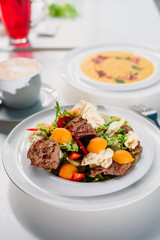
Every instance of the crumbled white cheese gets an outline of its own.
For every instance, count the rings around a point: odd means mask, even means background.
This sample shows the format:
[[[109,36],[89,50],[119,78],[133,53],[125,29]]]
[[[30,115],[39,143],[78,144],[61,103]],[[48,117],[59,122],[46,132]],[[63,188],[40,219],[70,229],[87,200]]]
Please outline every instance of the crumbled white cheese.
[[[135,132],[131,131],[130,131],[126,134],[127,136],[127,141],[124,143],[126,147],[133,149],[138,145],[138,141],[140,141],[140,140],[138,136]]]
[[[45,132],[41,131],[37,130],[39,131],[35,131],[33,132],[29,135],[29,139],[30,145],[31,145],[35,143],[40,140],[45,140],[47,136],[47,134]]]
[[[83,166],[90,165],[91,168],[98,166],[103,166],[101,167],[108,168],[112,163],[112,159],[113,153],[114,153],[112,149],[108,148],[99,153],[87,153],[89,154],[85,156],[82,161],[81,165]]]
[[[91,124],[93,128],[97,128],[101,125],[105,124],[105,121],[104,120],[100,115],[97,110],[95,106],[94,106],[90,103],[86,102],[83,100],[82,100],[78,103],[80,104],[75,105],[73,109],[79,110],[78,111],[79,115],[84,119],[85,119]]]
[[[113,134],[118,131],[123,124],[124,126],[125,119],[121,119],[120,121],[116,121],[111,123],[109,126],[108,130],[106,132],[107,135],[111,136],[115,135]]]
[[[111,120],[111,116],[103,113],[100,113],[100,116],[104,119],[105,123],[106,124],[110,122]]]

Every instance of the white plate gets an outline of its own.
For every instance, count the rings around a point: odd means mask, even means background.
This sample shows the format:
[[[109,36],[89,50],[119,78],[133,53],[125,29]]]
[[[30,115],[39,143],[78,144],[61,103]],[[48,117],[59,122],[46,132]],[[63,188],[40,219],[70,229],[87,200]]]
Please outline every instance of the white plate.
[[[45,109],[48,109],[54,106],[58,97],[57,91],[55,89],[51,88],[51,86],[45,83],[42,83],[42,87],[41,87],[39,100],[32,106],[24,109],[13,109],[9,108],[2,104],[0,104],[0,121],[11,122],[17,122],[22,120],[28,117],[33,114]]]
[[[147,134],[141,131],[140,127],[138,128],[139,134],[143,148],[143,153],[141,159],[132,170],[129,171],[125,176],[118,178],[114,178],[104,182],[86,183],[78,182],[72,182],[58,177],[41,169],[30,165],[30,160],[27,159],[27,151],[29,148],[28,133],[24,135],[25,129],[29,128],[36,127],[38,122],[44,122],[51,123],[55,117],[56,109],[51,109],[53,110],[43,112],[42,114],[38,114],[26,122],[26,126],[21,134],[19,145],[17,147],[17,153],[19,150],[21,154],[16,156],[16,158],[8,161],[8,166],[15,170],[17,172],[21,172],[23,179],[26,179],[26,182],[30,183],[31,180],[34,187],[35,186],[43,191],[60,195],[78,197],[76,196],[84,197],[100,195],[112,193],[125,188],[134,183],[144,176],[150,167],[153,159],[154,153],[151,140],[145,141],[147,138]],[[99,105],[99,110],[104,113],[107,111],[105,107],[100,107]],[[70,109],[74,106],[65,107],[68,111]],[[19,129],[17,129],[16,136],[18,136]],[[29,126],[31,119],[31,126]],[[13,165],[11,167],[11,161]],[[8,167],[5,168],[8,169]]]
[[[7,173],[13,182],[22,190],[32,196],[47,203],[55,205],[58,207],[80,210],[92,210],[109,209],[124,205],[137,200],[145,196],[153,191],[159,186],[160,182],[159,178],[160,170],[160,164],[157,152],[160,147],[160,133],[152,124],[145,119],[134,113],[127,111],[124,109],[108,105],[106,108],[100,108],[101,111],[118,115],[122,117],[126,117],[134,128],[135,131],[140,137],[144,151],[141,159],[133,171],[124,177],[115,179],[113,182],[114,193],[102,195],[107,191],[108,184],[111,186],[109,181],[97,183],[85,183],[75,183],[61,179],[50,174],[39,168],[31,166],[30,161],[26,158],[28,143],[28,137],[25,132],[27,128],[35,127],[38,121],[50,123],[54,118],[53,110],[52,109],[40,112],[30,117],[19,124],[9,135],[4,145],[3,158],[3,162]],[[60,192],[65,195],[71,195],[78,196],[78,192],[82,193],[91,197],[64,197],[59,195]],[[120,184],[122,190],[117,192]],[[128,188],[126,182],[128,178],[129,180]],[[69,192],[67,191],[73,191],[73,188],[77,193]],[[99,196],[91,196],[98,193]],[[144,171],[141,165],[142,164],[145,170]],[[154,161],[152,161],[154,155]]]
[[[64,80],[69,84],[74,87],[85,92],[100,96],[105,96],[103,97],[109,96],[113,97],[118,98],[122,96],[127,98],[130,94],[134,96],[138,94],[140,96],[146,95],[146,91],[150,92],[153,90],[155,93],[160,90],[160,67],[159,69],[160,63],[160,55],[150,49],[145,48],[138,46],[123,44],[103,44],[95,46],[85,47],[75,49],[69,52],[61,62],[61,75]],[[152,62],[155,68],[154,73],[148,78],[140,82],[129,84],[111,84],[103,83],[91,79],[83,74],[80,69],[80,65],[83,59],[97,52],[102,52],[105,51],[123,51],[132,53],[146,58]]]

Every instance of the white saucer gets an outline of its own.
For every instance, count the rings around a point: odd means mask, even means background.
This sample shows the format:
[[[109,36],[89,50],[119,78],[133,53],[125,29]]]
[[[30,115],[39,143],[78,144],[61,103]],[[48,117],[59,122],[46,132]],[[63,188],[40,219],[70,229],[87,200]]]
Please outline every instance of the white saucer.
[[[32,106],[24,109],[13,109],[9,108],[2,104],[0,106],[0,121],[13,122],[17,122],[22,120],[28,117],[33,114],[43,110],[48,109],[54,106],[56,102],[58,95],[56,90],[52,88],[51,87],[51,86],[45,83],[42,83],[39,100]]]

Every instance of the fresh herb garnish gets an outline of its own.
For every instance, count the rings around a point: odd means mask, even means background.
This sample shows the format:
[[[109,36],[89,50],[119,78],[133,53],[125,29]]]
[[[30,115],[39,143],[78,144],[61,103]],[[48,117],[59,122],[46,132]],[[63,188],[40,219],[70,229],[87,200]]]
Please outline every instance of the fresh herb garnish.
[[[74,5],[68,3],[64,3],[60,4],[53,3],[48,6],[49,15],[52,17],[70,18],[74,19],[76,17],[79,15]]]
[[[128,57],[122,57],[116,56],[115,59],[120,59],[129,60],[130,59],[129,55]]]
[[[63,110],[62,113],[58,102],[56,102],[56,107],[55,105],[56,113],[56,117],[54,123],[55,125],[57,123],[58,119],[62,117],[67,116],[71,117],[71,119],[75,118],[75,114],[77,113],[70,114],[72,113],[69,113],[63,106]]]
[[[114,79],[116,83],[121,84],[125,83],[125,81],[117,78]]]
[[[135,65],[130,66],[134,69],[138,70],[142,70],[143,68],[138,67]]]
[[[119,56],[115,57],[115,59],[122,59],[122,57],[117,57]]]
[[[56,107],[55,105],[56,112],[56,116],[55,123],[59,117],[60,113],[60,109],[59,104],[56,100]]]

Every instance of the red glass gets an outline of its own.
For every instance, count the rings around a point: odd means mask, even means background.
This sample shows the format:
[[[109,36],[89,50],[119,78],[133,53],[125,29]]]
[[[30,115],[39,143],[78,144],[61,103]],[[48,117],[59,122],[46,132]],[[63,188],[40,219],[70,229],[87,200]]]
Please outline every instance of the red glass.
[[[31,4],[30,0],[0,0],[1,9],[2,19],[3,22],[7,33],[10,38],[15,40],[26,39],[28,35],[30,27],[31,11]]]

